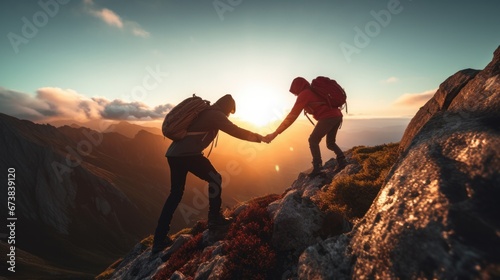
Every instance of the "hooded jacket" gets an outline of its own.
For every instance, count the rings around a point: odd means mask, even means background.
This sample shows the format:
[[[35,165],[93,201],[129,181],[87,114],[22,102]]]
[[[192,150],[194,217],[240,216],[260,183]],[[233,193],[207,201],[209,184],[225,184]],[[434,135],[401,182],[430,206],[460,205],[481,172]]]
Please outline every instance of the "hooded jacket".
[[[204,149],[207,148],[216,136],[219,130],[221,130],[234,137],[253,142],[261,142],[259,135],[239,127],[233,123],[228,118],[229,114],[235,112],[236,108],[234,99],[229,95],[225,95],[218,100],[208,109],[201,112],[188,128],[188,132],[204,132],[196,135],[188,135],[180,140],[172,142],[166,153],[166,157],[175,157],[201,155]]]
[[[313,115],[314,119],[319,120],[336,117],[343,117],[340,108],[332,108],[327,105],[324,99],[323,99],[312,91],[308,81],[301,77],[296,77],[293,81],[290,88],[290,92],[298,96],[291,111],[275,131],[279,134],[286,130],[298,117],[303,110]]]

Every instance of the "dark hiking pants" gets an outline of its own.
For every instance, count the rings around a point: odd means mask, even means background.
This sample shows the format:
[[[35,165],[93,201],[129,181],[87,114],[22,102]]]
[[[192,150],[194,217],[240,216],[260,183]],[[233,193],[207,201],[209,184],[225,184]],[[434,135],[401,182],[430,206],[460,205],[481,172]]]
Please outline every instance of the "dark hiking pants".
[[[326,140],[327,148],[333,151],[336,155],[337,159],[344,157],[343,153],[336,143],[336,138],[337,132],[342,121],[342,117],[335,117],[333,118],[324,119],[318,121],[314,129],[309,138],[309,144],[311,152],[313,159],[313,164],[322,164],[322,160],[321,155],[319,144],[322,138],[326,135]]]
[[[202,155],[195,156],[175,157],[167,157],[170,168],[171,176],[171,188],[170,193],[164,205],[159,219],[154,238],[155,242],[161,242],[167,234],[170,228],[170,224],[174,213],[182,198],[185,186],[187,173],[190,172],[201,179],[209,183],[209,216],[216,215],[220,212],[221,204],[221,183],[222,179],[220,174],[216,170],[208,159]]]

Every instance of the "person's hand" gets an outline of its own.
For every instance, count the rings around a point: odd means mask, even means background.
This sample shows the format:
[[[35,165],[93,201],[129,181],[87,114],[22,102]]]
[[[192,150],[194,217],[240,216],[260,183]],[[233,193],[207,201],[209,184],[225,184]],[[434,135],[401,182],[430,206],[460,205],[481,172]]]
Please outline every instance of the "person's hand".
[[[257,133],[255,133],[255,134],[257,138],[257,142],[259,143],[263,142],[264,137],[261,135]]]
[[[272,133],[270,134],[269,134],[263,137],[262,141],[266,143],[269,143],[275,139],[277,135],[276,133]]]

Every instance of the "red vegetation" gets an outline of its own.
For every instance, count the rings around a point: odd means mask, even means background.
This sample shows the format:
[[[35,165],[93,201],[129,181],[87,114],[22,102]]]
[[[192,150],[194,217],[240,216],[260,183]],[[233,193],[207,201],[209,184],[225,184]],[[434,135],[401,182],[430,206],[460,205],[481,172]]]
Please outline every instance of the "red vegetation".
[[[267,211],[267,205],[281,196],[276,195],[270,195],[250,201],[248,207],[244,210],[236,217],[236,221],[231,226],[227,235],[227,243],[225,249],[228,261],[225,265],[225,269],[221,277],[223,279],[264,279],[275,278],[273,274],[276,263],[276,253],[272,247],[271,242],[273,223]]]
[[[267,206],[272,202],[282,197],[278,195],[271,195],[255,199],[249,202],[247,208],[242,211],[235,219],[229,229],[225,239],[224,254],[227,258],[224,271],[220,277],[222,279],[272,279],[276,278],[275,265],[276,267],[276,253],[272,247],[271,242],[273,223],[267,211]],[[206,222],[199,222],[190,232],[194,237],[175,252],[168,261],[167,266],[154,277],[154,280],[169,279],[174,272],[178,270],[188,277],[193,277],[200,264],[209,260],[212,256],[213,249],[204,251],[202,239],[203,232],[206,228]]]

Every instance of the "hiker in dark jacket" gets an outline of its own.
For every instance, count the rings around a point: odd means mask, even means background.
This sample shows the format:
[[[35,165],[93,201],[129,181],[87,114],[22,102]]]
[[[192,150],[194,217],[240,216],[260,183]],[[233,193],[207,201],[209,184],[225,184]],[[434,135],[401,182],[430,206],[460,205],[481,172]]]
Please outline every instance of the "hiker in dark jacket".
[[[327,148],[335,152],[338,163],[335,172],[342,170],[347,164],[345,156],[336,143],[336,138],[337,132],[342,121],[343,116],[339,108],[331,108],[321,97],[314,93],[311,89],[310,83],[302,77],[298,77],[293,80],[290,88],[290,92],[298,97],[291,111],[274,132],[264,137],[263,141],[268,142],[272,141],[275,137],[287,129],[298,117],[303,110],[312,115],[318,121],[308,140],[312,156],[313,171],[309,174],[312,176],[319,174],[322,168],[322,161],[319,144],[322,138],[326,135]]]
[[[202,151],[209,146],[216,136],[219,130],[221,130],[234,137],[253,142],[262,142],[262,136],[239,127],[232,123],[228,118],[230,114],[235,112],[236,108],[234,99],[229,94],[222,97],[206,110],[201,112],[188,128],[189,135],[180,140],[173,142],[167,150],[166,155],[169,165],[171,173],[171,190],[162,210],[154,236],[152,252],[154,254],[161,251],[173,242],[167,235],[173,215],[182,198],[186,181],[186,175],[190,172],[201,179],[209,182],[209,204],[208,223],[209,229],[214,227],[227,225],[231,222],[220,213],[221,207],[221,190],[222,177],[213,166],[209,160],[203,155]]]

